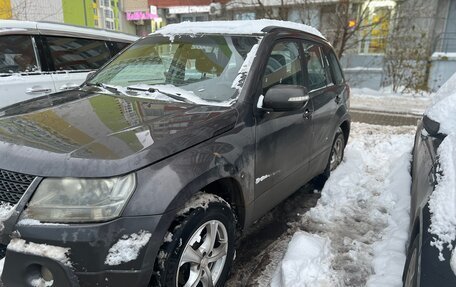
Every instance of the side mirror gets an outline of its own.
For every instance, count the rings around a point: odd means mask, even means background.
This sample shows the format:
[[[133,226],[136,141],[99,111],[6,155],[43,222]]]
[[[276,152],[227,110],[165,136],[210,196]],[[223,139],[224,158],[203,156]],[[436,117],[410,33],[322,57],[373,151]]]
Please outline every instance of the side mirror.
[[[305,87],[296,85],[286,85],[280,84],[272,87],[267,91],[265,97],[264,95],[263,103],[261,108],[267,111],[290,111],[297,110],[303,107],[304,105],[309,99],[308,91]]]
[[[86,81],[88,81],[93,77],[96,72],[97,71],[92,71],[88,73],[86,77]]]
[[[438,135],[439,135],[440,123],[437,122],[433,120],[426,115],[424,115],[423,120],[423,126],[426,131],[429,135],[434,137]]]

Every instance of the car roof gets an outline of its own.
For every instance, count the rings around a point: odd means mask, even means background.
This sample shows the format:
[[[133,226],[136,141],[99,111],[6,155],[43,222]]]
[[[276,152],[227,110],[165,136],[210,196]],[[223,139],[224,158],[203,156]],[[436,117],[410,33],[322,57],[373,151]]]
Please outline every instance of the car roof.
[[[313,35],[326,40],[324,36],[315,28],[304,24],[286,21],[264,19],[259,20],[247,20],[225,21],[186,22],[175,24],[170,24],[151,34],[160,34],[164,36],[170,36],[182,34],[216,34],[239,35],[263,35],[273,30],[279,29],[303,32]]]
[[[70,36],[74,36],[88,38],[94,38],[108,40],[112,40],[132,42],[138,40],[138,36],[126,34],[118,32],[104,30],[102,29],[88,28],[79,26],[64,24],[48,22],[19,21],[17,20],[0,20],[0,35],[5,34],[42,34],[49,35]]]

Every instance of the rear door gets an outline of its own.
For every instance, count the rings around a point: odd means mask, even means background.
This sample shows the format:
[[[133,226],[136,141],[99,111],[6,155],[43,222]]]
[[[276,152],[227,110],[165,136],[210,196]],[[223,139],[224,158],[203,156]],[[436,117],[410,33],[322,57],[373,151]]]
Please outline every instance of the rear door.
[[[51,75],[42,71],[34,36],[28,35],[4,35],[0,37],[0,108],[22,101],[45,95],[55,91]]]
[[[105,41],[101,40],[56,36],[43,36],[43,41],[47,49],[50,61],[50,67],[56,91],[61,91],[75,88],[84,82],[89,72],[99,68],[111,58],[110,51]]]
[[[336,116],[336,112],[341,100],[338,95],[338,87],[334,85],[329,67],[329,62],[325,52],[324,46],[318,43],[307,41],[302,41],[305,63],[305,73],[306,85],[309,89],[309,95],[313,104],[313,108],[312,121],[313,125],[312,142],[312,152],[310,160],[310,164],[313,170],[313,175],[320,174],[325,167],[329,158],[329,154],[333,139],[337,123]]]

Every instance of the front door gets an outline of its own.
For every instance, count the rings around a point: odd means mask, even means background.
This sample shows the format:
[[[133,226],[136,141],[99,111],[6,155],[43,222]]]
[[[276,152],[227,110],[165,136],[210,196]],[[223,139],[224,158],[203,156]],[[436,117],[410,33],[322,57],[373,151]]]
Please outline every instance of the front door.
[[[262,213],[293,192],[309,179],[307,175],[308,171],[308,161],[311,151],[312,133],[311,116],[313,108],[310,100],[300,110],[283,112],[262,112],[257,116],[256,137],[255,195],[256,199],[256,212]],[[304,86],[304,80],[302,68],[301,48],[298,41],[290,40],[282,40],[275,44],[268,59],[262,82],[263,88],[263,95],[265,95],[268,89],[278,84],[297,85]]]

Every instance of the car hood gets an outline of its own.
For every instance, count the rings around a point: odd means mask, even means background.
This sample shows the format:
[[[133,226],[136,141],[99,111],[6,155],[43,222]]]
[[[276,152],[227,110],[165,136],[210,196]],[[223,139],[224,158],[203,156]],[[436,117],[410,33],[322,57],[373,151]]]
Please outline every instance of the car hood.
[[[211,138],[232,128],[237,120],[237,111],[231,107],[205,106],[128,97],[119,97],[92,91],[75,90],[56,94],[25,102],[0,110],[0,168],[40,176],[105,177],[123,174],[142,168]]]

